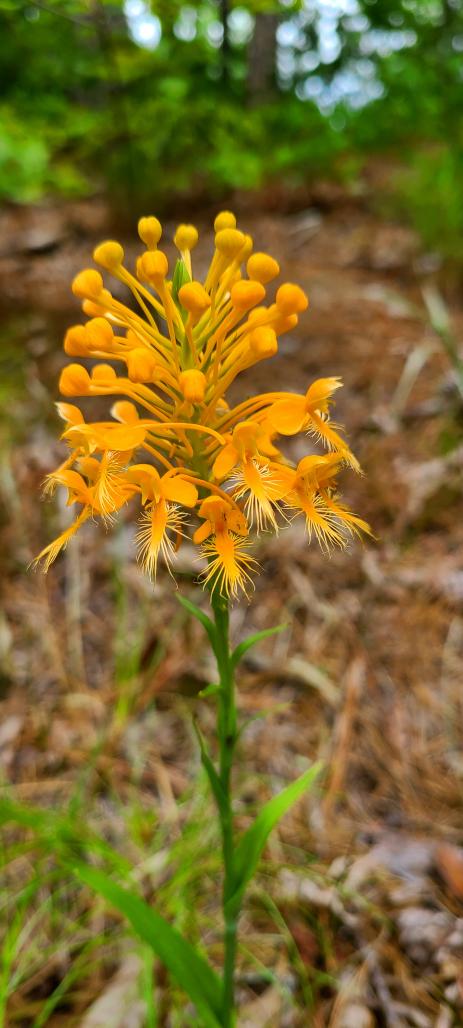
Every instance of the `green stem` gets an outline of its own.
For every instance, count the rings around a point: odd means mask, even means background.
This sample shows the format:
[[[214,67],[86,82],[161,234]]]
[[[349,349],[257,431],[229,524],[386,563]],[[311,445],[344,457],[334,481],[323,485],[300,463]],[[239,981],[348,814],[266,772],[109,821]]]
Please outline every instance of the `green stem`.
[[[234,979],[237,943],[237,911],[231,912],[227,901],[232,889],[234,854],[234,840],[231,783],[231,774],[237,734],[237,717],[234,687],[234,678],[229,641],[229,616],[227,600],[214,591],[211,595],[211,605],[214,616],[216,631],[216,654],[220,683],[218,700],[219,774],[223,797],[219,813],[221,827],[224,870],[222,902],[224,922],[224,957],[222,1022],[223,1028],[231,1028],[235,1022],[234,1011]]]

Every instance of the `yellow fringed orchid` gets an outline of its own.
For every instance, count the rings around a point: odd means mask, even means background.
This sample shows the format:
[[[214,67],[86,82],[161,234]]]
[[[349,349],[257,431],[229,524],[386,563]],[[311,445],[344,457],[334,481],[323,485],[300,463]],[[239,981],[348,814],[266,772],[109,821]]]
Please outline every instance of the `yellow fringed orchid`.
[[[309,304],[301,287],[290,282],[278,286],[272,303],[266,291],[281,269],[272,256],[253,251],[252,239],[237,228],[235,215],[225,210],[215,218],[215,250],[203,283],[194,278],[192,252],[199,238],[194,225],[179,225],[173,238],[180,255],[170,279],[167,256],[158,246],[163,230],[156,217],[141,217],[137,230],[146,250],[137,258],[135,274],[126,267],[123,246],[111,240],[94,249],[94,261],[130,290],[139,310],[135,310],[114,298],[97,269],[86,269],[76,276],[72,288],[90,319],[67,330],[63,349],[73,360],[61,373],[60,390],[65,399],[57,405],[70,455],[45,481],[48,492],[59,486],[67,489],[68,503],[82,506],[75,522],[39,555],[47,569],[78,528],[92,515],[109,522],[125,504],[139,500],[141,520],[137,538],[139,559],[147,572],[155,576],[160,554],[170,566],[175,550],[188,531],[208,565],[203,580],[222,595],[233,597],[249,587],[258,565],[248,551],[250,529],[278,531],[278,517],[305,516],[308,532],[324,546],[344,545],[349,535],[369,531],[367,524],[340,503],[335,480],[342,467],[361,469],[329,413],[340,378],[321,378],[311,384],[303,396],[276,391],[251,397],[231,409],[224,395],[238,374],[278,352],[278,336],[292,329]],[[306,431],[327,449],[326,455],[308,455],[295,467],[279,450],[278,439]],[[110,421],[87,423],[78,407],[66,400],[79,396],[114,396]],[[82,362],[88,358],[100,361],[90,371]]]

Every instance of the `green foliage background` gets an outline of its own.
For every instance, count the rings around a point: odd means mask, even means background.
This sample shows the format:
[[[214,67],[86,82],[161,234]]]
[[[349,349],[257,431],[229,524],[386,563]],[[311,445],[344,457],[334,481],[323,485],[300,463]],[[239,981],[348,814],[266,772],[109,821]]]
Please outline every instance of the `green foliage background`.
[[[0,199],[17,202],[35,201],[54,193],[72,197],[104,191],[123,199],[131,214],[155,202],[157,211],[183,197],[218,200],[234,189],[253,190],[270,181],[294,187],[319,176],[353,178],[373,154],[400,159],[406,171],[391,183],[396,209],[416,223],[429,246],[439,246],[452,261],[462,262],[460,191],[463,160],[462,94],[463,90],[463,9],[459,0],[302,0],[293,6],[273,0],[245,0],[231,7],[229,0],[206,0],[185,4],[178,0],[148,0],[140,6],[159,19],[162,35],[154,50],[141,46],[131,37],[131,0],[0,0]],[[281,25],[292,26],[292,40],[284,46],[285,75],[271,54],[270,73],[257,90],[251,68],[261,59],[252,42],[267,18],[281,34],[275,57],[282,54]],[[359,82],[354,104],[332,91],[342,76],[354,74]],[[236,15],[248,14],[250,32],[239,40],[230,28]],[[194,29],[189,40],[179,38],[178,24],[186,12]],[[334,52],[324,57],[323,40],[334,28],[338,42]],[[303,99],[312,88],[322,92],[322,111],[313,99]],[[370,82],[375,81],[378,95],[367,103]]]

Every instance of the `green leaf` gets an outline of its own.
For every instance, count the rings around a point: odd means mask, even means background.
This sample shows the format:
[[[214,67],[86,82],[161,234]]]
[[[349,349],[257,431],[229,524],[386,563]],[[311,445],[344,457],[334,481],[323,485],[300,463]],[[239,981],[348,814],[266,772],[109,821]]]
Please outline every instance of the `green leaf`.
[[[220,692],[222,688],[220,683],[211,683],[199,692],[198,696],[202,698],[206,698],[210,696],[216,695]]]
[[[272,830],[281,818],[302,795],[308,789],[312,786],[321,769],[321,762],[317,762],[301,776],[289,785],[278,795],[269,800],[262,809],[253,824],[241,838],[236,848],[234,858],[234,873],[232,877],[230,892],[227,902],[231,909],[236,911],[239,907],[247,884],[254,875],[259,860],[269,835]]]
[[[254,645],[266,638],[279,633],[286,629],[289,625],[283,624],[256,633],[246,639],[236,647],[231,656],[231,661],[232,669],[234,670],[239,662],[247,651]]]
[[[178,259],[176,263],[172,280],[172,296],[174,303],[178,304],[178,292],[183,285],[191,281],[191,279],[187,267],[182,259]]]
[[[216,652],[216,632],[214,624],[207,614],[203,611],[195,604],[192,601],[181,595],[178,595],[178,599],[181,605],[202,624],[206,631],[210,640],[214,653]]]
[[[143,900],[132,892],[120,886],[100,870],[84,864],[73,864],[69,865],[74,874],[85,884],[102,896],[121,913],[125,916],[140,939],[145,942],[162,962],[196,1006],[207,1028],[219,1028],[221,1021],[221,981],[209,965],[186,940]]]
[[[202,734],[195,718],[193,724],[198,740],[202,763],[208,776],[213,794],[220,812],[226,811],[227,807],[227,800],[223,790],[222,783],[209,754]]]

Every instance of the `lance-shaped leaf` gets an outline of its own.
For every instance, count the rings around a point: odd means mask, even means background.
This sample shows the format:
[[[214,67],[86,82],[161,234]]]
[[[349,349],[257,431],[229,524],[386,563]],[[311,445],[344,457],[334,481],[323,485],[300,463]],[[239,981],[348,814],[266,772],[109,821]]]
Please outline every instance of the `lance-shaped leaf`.
[[[227,901],[230,910],[236,913],[239,909],[246,886],[254,874],[269,834],[281,818],[300,797],[312,786],[322,767],[321,762],[317,762],[301,776],[289,785],[280,793],[267,802],[260,812],[251,826],[241,838],[235,850],[234,859],[234,871]]]
[[[185,264],[182,259],[178,259],[175,266],[172,281],[172,297],[175,304],[179,304],[178,295],[180,288],[185,284],[191,281],[191,277]],[[185,310],[185,318],[187,314]]]
[[[195,718],[193,724],[198,740],[202,763],[208,776],[211,788],[219,810],[222,814],[226,810],[227,806],[227,799],[223,789],[222,783],[211,758],[207,750],[205,741]]]
[[[122,887],[101,871],[85,864],[73,863],[71,869],[80,880],[103,897],[121,913],[125,916],[140,939],[146,943],[167,968],[178,984],[187,994],[195,1005],[206,1028],[219,1028],[221,1021],[221,982],[211,967],[186,940],[143,900],[134,893]]]
[[[266,638],[279,633],[288,627],[285,623],[271,628],[260,631],[248,637],[236,647],[231,656],[231,663],[233,670],[234,670],[239,662],[248,650],[254,645]]]
[[[178,600],[183,607],[202,624],[207,633],[213,649],[216,653],[216,630],[213,622],[204,611],[203,611],[193,602],[182,595],[178,595]]]

